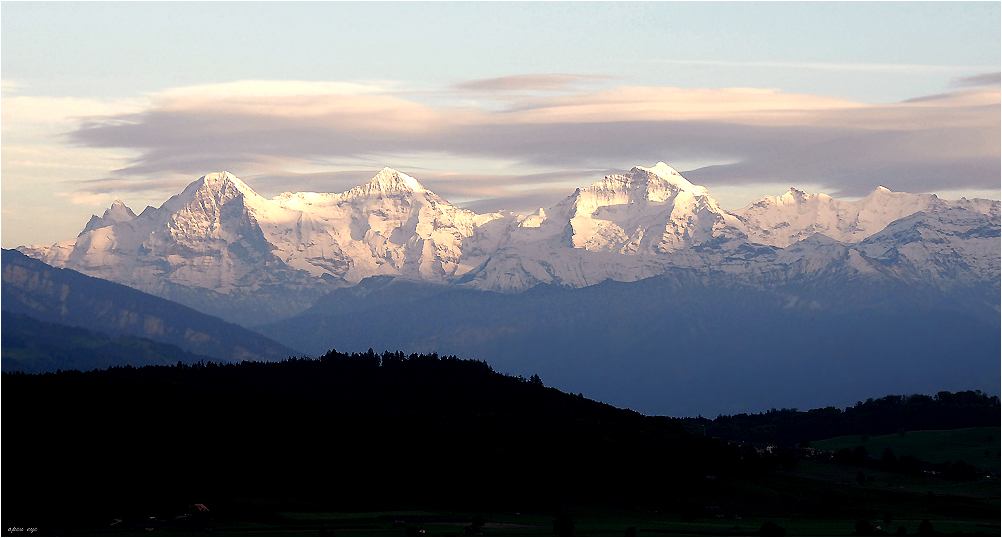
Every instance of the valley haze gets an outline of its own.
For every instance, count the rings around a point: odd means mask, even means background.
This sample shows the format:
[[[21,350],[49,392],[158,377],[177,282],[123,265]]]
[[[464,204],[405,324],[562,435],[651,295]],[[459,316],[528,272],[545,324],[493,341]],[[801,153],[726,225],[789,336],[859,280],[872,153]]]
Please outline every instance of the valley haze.
[[[943,200],[934,195],[893,192],[882,187],[853,202],[792,189],[780,196],[766,196],[735,212],[722,209],[706,188],[692,184],[666,163],[611,175],[527,216],[504,211],[480,214],[454,206],[407,174],[385,168],[365,184],[341,193],[287,192],[266,200],[232,173],[205,174],[158,207],[136,213],[117,200],[101,217],[94,215],[75,239],[18,249],[48,264],[126,285],[257,330],[276,341],[315,356],[330,349],[432,351],[487,360],[497,369],[527,376],[536,372],[551,386],[650,414],[691,415],[758,411],[772,407],[843,405],[878,394],[980,389],[998,393],[1000,202],[982,199]]]

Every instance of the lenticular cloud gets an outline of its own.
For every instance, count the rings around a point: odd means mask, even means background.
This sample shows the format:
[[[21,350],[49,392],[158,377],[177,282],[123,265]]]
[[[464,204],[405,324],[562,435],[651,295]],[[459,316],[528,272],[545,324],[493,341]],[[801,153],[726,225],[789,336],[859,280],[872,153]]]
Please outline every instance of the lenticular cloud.
[[[462,107],[422,102],[424,94],[380,93],[377,88],[309,85],[300,90],[258,82],[166,92],[141,112],[90,119],[69,135],[74,142],[87,146],[138,150],[140,156],[113,176],[129,179],[165,173],[192,173],[212,169],[233,169],[275,175],[303,173],[292,165],[342,159],[367,159],[374,162],[399,161],[402,155],[416,161],[432,156],[440,162],[455,158],[490,163],[510,162],[549,171],[574,168],[610,168],[667,154],[674,160],[728,163],[692,173],[693,177],[711,186],[782,181],[822,185],[838,195],[861,196],[881,184],[908,191],[967,188],[996,188],[1000,180],[999,89],[970,87],[931,98],[886,105],[863,104],[821,96],[786,94],[772,90],[627,87],[547,96],[534,91],[541,81],[506,79],[475,81],[436,95]],[[541,88],[566,88],[575,81],[549,77]],[[478,99],[461,100],[464,90]]]

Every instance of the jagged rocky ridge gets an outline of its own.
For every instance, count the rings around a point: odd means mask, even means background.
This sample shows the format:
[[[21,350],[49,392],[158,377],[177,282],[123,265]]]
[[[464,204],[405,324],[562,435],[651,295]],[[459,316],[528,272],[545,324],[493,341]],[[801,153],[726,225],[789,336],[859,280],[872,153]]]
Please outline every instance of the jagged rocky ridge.
[[[366,184],[342,193],[284,193],[268,201],[228,172],[207,174],[157,208],[148,207],[138,216],[118,200],[102,217],[94,216],[77,238],[45,246],[20,247],[22,252],[51,264],[127,285],[248,326],[294,316],[334,289],[353,286],[371,276],[391,275],[410,280],[506,293],[521,292],[540,284],[579,288],[610,280],[630,282],[681,269],[760,288],[813,279],[870,279],[944,290],[973,286],[996,291],[983,297],[997,309],[1000,268],[1000,202],[982,199],[949,201],[927,194],[895,193],[881,187],[863,199],[849,202],[791,189],[781,196],[767,196],[738,211],[724,211],[703,187],[693,185],[664,162],[650,168],[639,167],[579,189],[558,204],[526,216],[505,212],[478,214],[454,206],[405,174],[385,168]]]

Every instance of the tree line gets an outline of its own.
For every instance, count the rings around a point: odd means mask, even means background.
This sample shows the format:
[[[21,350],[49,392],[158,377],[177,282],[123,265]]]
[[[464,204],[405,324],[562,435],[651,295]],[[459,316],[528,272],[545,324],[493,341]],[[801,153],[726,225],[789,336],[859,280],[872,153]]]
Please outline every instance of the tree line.
[[[684,419],[686,430],[737,441],[771,443],[784,446],[848,435],[882,435],[921,430],[942,430],[999,425],[1001,408],[998,396],[991,396],[979,390],[955,392],[941,391],[934,395],[890,395],[876,399],[871,398],[844,409],[828,407],[802,411],[795,409],[773,409],[763,413],[730,415],[709,419],[700,417]]]

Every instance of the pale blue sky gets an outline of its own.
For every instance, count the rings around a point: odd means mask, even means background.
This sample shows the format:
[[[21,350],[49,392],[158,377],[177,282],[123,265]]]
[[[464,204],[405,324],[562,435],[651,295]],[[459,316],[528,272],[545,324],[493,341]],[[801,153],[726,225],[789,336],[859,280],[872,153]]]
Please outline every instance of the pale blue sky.
[[[451,200],[478,210],[506,208],[521,211],[548,205],[606,173],[665,160],[707,187],[728,208],[795,186],[853,198],[881,184],[896,190],[999,198],[999,85],[1002,15],[999,2],[728,2],[654,3],[196,2],[1,2],[0,7],[0,76],[3,82],[2,244],[6,247],[74,238],[89,218],[119,197],[137,211],[160,203],[199,175],[222,168],[235,172],[266,197],[287,190],[342,191],[384,165],[400,168]],[[896,103],[935,95],[941,98],[902,105]]]
[[[719,88],[744,86],[843,97],[864,102],[890,102],[941,91],[953,77],[975,74],[1000,65],[1000,4],[996,2],[854,2],[842,3],[806,2],[500,3],[347,2],[205,3],[2,2],[2,77],[29,85],[33,95],[103,98],[126,97],[171,87],[249,79],[325,81],[396,80],[417,86],[438,87],[449,82],[530,73],[588,73],[613,75],[625,84]]]

